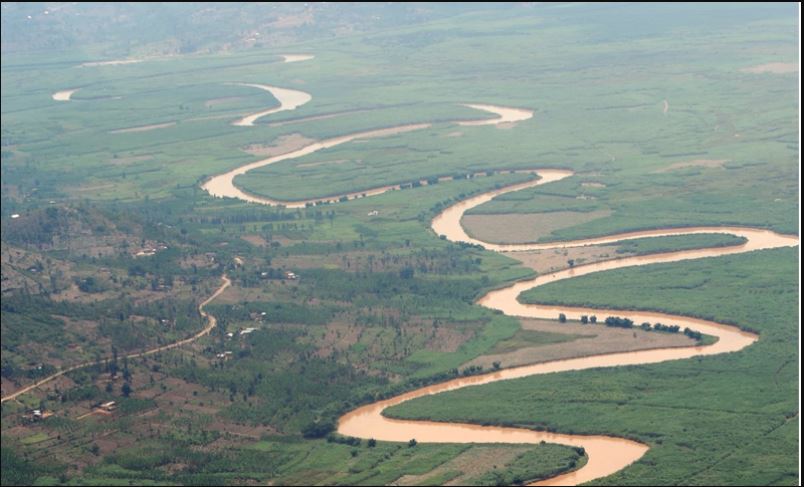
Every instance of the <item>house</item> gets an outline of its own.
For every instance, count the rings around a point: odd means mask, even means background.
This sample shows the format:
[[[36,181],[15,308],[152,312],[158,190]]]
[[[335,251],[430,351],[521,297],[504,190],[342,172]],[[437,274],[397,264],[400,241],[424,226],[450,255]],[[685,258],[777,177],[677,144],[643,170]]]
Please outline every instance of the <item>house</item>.
[[[115,401],[110,401],[100,404],[99,408],[105,411],[110,412],[115,410],[117,406]]]
[[[55,414],[51,411],[49,411],[42,409],[35,409],[29,411],[23,418],[29,421],[40,421],[45,419]]]
[[[369,212],[368,213],[367,215],[371,217],[372,216],[376,216],[380,213],[379,212],[378,210],[373,210]]]
[[[243,335],[249,334],[256,330],[258,328],[253,327],[249,327],[242,330],[241,330],[239,334],[242,336]]]
[[[147,256],[151,256],[155,255],[156,251],[155,249],[151,248],[145,248],[134,254],[135,257]]]
[[[285,274],[286,279],[294,280],[299,278],[298,277],[294,272],[288,271]]]

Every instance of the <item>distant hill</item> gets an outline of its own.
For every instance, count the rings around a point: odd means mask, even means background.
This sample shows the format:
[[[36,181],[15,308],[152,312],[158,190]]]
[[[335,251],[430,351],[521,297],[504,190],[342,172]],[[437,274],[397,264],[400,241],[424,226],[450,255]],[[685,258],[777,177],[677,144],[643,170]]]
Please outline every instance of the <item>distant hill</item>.
[[[2,3],[2,52],[28,52],[46,50],[66,50],[93,45],[103,54],[121,56],[152,54],[171,54],[221,51],[246,47],[269,47],[317,39],[362,33],[451,16],[467,12],[501,7],[492,4],[358,3],[343,4],[333,3],[104,3],[48,2],[19,3]]]

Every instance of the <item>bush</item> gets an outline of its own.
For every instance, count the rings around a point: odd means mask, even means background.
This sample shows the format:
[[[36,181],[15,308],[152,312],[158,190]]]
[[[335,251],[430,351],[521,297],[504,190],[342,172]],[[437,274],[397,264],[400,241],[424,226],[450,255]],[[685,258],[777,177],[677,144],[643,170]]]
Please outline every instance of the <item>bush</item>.
[[[318,422],[312,422],[307,425],[302,429],[302,433],[305,438],[322,438],[326,436],[330,433],[335,430],[335,424],[331,421],[322,421]]]

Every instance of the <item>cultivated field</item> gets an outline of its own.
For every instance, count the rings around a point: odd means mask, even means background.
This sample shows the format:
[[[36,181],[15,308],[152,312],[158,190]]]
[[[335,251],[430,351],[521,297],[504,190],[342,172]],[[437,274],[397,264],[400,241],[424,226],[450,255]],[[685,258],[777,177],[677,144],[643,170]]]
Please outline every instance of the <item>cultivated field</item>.
[[[570,357],[695,344],[684,335],[510,317],[475,303],[491,289],[591,262],[677,250],[741,245],[745,240],[720,233],[631,240],[571,249],[500,253],[438,237],[430,223],[441,210],[467,197],[537,177],[517,170],[548,168],[572,170],[572,177],[500,196],[467,212],[462,222],[468,234],[487,243],[549,242],[665,227],[710,226],[759,227],[797,236],[799,230],[796,10],[792,5],[580,5],[433,6],[429,15],[314,17],[318,4],[301,14],[282,4],[266,38],[216,45],[212,33],[193,43],[95,44],[79,50],[4,51],[2,60],[2,397],[74,364],[94,362],[2,404],[3,484],[185,484],[496,485],[524,482],[579,468],[588,462],[584,451],[563,446],[435,444],[357,440],[334,433],[337,418],[359,406],[459,376]],[[755,331],[760,340],[740,352],[655,364],[554,374],[480,386],[418,399],[387,411],[391,415],[627,437],[651,446],[638,462],[595,484],[797,484],[797,247],[614,271],[554,283],[522,295],[522,301],[654,310],[713,319]],[[201,186],[211,177],[327,139],[408,124],[423,124],[419,130],[348,142],[236,176],[233,184],[251,194],[279,200],[316,200],[397,184],[402,188],[373,196],[291,209],[210,196]],[[210,334],[176,349],[127,361],[122,356],[186,339],[206,326],[197,306],[211,295],[225,272],[233,284],[204,308],[219,319]],[[458,125],[495,116],[466,104],[495,105],[533,111],[532,118],[501,125]],[[289,110],[271,92],[254,84],[308,93],[311,98]],[[147,33],[158,38],[161,19],[151,19]],[[37,408],[54,414],[41,421],[30,416]],[[324,37],[309,36],[310,24],[328,32]],[[96,406],[110,400],[118,404],[111,412]]]

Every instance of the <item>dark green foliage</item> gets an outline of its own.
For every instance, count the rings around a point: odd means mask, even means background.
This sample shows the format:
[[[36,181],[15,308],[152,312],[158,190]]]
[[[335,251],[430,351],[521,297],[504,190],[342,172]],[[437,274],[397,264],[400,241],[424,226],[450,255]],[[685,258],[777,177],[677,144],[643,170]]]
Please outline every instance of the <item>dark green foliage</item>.
[[[605,325],[609,327],[632,328],[634,324],[632,320],[626,318],[614,317],[607,317],[605,321]]]
[[[337,435],[339,434],[327,434],[327,442],[332,443],[344,444],[352,446],[361,446],[361,439],[359,438]],[[303,430],[303,434],[304,434],[307,439],[311,436],[306,436],[307,428],[306,426]],[[369,444],[369,446],[376,446],[376,440],[374,445]]]
[[[308,424],[302,429],[302,433],[305,438],[322,438],[330,434],[335,428],[335,424],[330,421],[315,421]]]
[[[5,485],[32,485],[37,478],[44,475],[61,475],[65,470],[65,466],[61,465],[59,461],[39,462],[35,462],[29,461],[22,457],[18,449],[10,444],[6,444],[4,440],[0,454],[2,457],[2,468],[0,468],[0,473],[2,477],[0,484]]]

